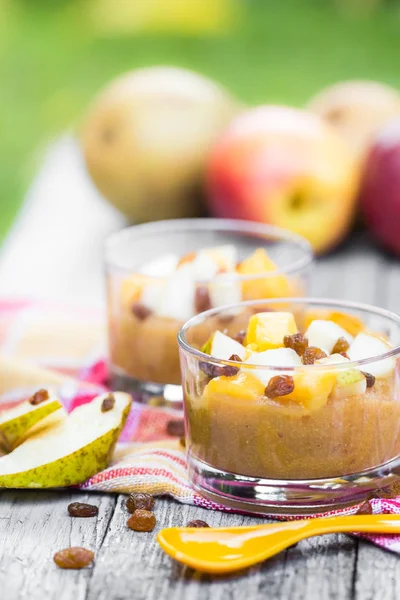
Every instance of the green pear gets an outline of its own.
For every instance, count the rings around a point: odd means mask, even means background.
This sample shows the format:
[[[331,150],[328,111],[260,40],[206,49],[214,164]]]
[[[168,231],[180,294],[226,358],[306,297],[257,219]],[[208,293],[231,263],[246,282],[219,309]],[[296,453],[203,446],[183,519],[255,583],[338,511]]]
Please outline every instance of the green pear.
[[[337,374],[336,383],[332,392],[332,399],[337,400],[354,395],[361,395],[365,393],[366,389],[366,379],[363,373],[356,369],[348,369]]]
[[[45,488],[69,486],[79,484],[108,466],[121,431],[126,421],[131,405],[131,395],[119,392],[114,394],[104,394],[94,399],[91,403],[78,407],[64,420],[53,427],[40,430],[7,455],[0,458],[0,487],[15,488]]]
[[[56,411],[65,414],[62,405],[59,400],[53,396],[49,395],[48,399],[37,404],[33,404],[31,399],[5,411],[0,414],[0,439],[4,447],[8,450],[15,448],[38,423],[44,421],[48,424],[47,417]]]

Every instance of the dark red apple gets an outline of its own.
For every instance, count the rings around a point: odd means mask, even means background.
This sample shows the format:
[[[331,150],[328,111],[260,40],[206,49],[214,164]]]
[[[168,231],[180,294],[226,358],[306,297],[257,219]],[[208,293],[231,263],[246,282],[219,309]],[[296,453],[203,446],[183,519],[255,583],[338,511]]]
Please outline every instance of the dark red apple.
[[[400,117],[396,117],[385,125],[377,135],[366,160],[360,193],[360,201],[362,210],[367,226],[376,238],[384,247],[400,256]]]

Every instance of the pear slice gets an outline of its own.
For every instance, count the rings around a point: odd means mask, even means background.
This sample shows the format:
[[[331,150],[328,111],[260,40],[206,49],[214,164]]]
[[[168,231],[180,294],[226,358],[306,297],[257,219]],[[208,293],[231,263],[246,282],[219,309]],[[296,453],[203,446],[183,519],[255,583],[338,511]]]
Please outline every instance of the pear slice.
[[[366,390],[366,379],[363,373],[357,369],[348,369],[338,373],[336,377],[336,383],[333,388],[331,396],[333,400],[339,400],[351,396],[364,394]]]
[[[309,342],[309,346],[315,346],[325,351],[329,355],[332,351],[338,339],[343,337],[350,345],[353,339],[353,337],[344,329],[332,321],[326,320],[318,319],[311,322],[305,334]]]
[[[34,395],[31,399],[21,403],[16,406],[4,411],[0,415],[0,437],[2,444],[7,450],[11,450],[19,444],[34,426],[46,419],[50,415],[56,411],[64,412],[62,405],[58,399],[48,393],[47,391],[43,390],[44,393],[48,395],[48,398],[35,404]]]
[[[235,354],[243,361],[247,353],[246,348],[241,344],[239,342],[217,330],[206,343],[203,347],[202,351],[217,359],[225,360],[229,360],[230,357]]]
[[[127,418],[131,404],[131,397],[127,394],[118,392],[112,395],[114,403],[108,401],[103,404],[109,395],[104,394],[94,399],[91,403],[78,407],[62,422],[54,427],[39,432],[28,439],[9,454],[0,458],[0,487],[13,488],[45,488],[69,486],[79,484],[108,466],[116,443]]]
[[[159,278],[167,277],[173,274],[177,267],[179,260],[178,256],[172,253],[168,253],[161,256],[149,262],[144,264],[140,269],[140,273],[144,274],[151,277],[161,277]]]
[[[348,350],[347,353],[349,357],[352,361],[360,360],[381,355],[390,351],[392,347],[389,343],[371,334],[363,333],[359,333],[355,338]],[[375,362],[365,365],[365,370],[379,379],[383,379],[389,376],[394,371],[396,364],[396,358],[391,357],[384,360],[379,360]]]
[[[300,357],[293,349],[287,348],[280,348],[276,349],[272,349],[261,352],[254,352],[243,362],[248,365],[250,370],[252,365],[265,366],[272,367],[276,366],[289,368],[302,366],[302,361]],[[272,369],[265,370],[257,369],[253,369],[252,373],[266,386],[271,378],[277,375],[291,374],[291,371],[286,372],[282,370],[276,371]]]

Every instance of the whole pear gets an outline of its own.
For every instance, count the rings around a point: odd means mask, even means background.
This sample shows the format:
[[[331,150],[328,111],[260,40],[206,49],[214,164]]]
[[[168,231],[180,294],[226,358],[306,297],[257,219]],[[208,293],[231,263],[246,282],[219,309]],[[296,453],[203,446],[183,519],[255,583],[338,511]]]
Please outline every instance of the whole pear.
[[[203,176],[207,155],[210,147],[238,109],[238,104],[221,86],[198,74],[182,69],[170,67],[152,67],[126,73],[109,84],[95,101],[89,110],[82,128],[80,136],[85,162],[92,179],[98,190],[132,222],[200,216],[203,212]]]

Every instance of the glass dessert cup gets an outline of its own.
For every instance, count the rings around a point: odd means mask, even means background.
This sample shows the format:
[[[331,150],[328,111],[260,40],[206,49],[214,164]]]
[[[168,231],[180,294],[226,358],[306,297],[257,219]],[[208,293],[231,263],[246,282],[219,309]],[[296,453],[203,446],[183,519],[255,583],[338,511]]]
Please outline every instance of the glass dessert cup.
[[[302,296],[307,292],[308,278],[313,259],[312,251],[307,241],[296,235],[276,227],[246,221],[215,219],[181,219],[134,226],[112,235],[107,241],[105,253],[109,334],[109,356],[111,383],[112,388],[132,392],[136,401],[182,406],[182,396],[177,335],[180,328],[192,316],[208,308],[243,300],[269,297]],[[210,274],[210,260],[204,256],[205,249],[222,250],[229,256],[223,256],[218,272]],[[201,253],[201,260],[196,263],[199,270],[194,274],[190,270],[194,256],[198,258]],[[223,328],[238,328],[235,319],[228,319]],[[234,265],[235,272],[225,271],[224,259]]]
[[[269,514],[297,514],[318,513],[359,503],[383,488],[392,485],[400,474],[400,390],[399,386],[400,318],[386,310],[356,303],[328,300],[296,298],[246,302],[205,312],[188,321],[178,334],[183,383],[188,467],[191,483],[202,495],[213,501],[236,509]],[[255,365],[244,350],[241,360],[228,341],[225,355],[236,354],[235,360],[214,358],[208,332],[219,330],[221,319],[233,313],[244,331],[255,312],[290,311],[295,319],[299,332],[305,332],[314,319],[331,320],[345,330],[351,357],[334,354],[341,362],[336,362],[331,356],[321,363],[303,364],[305,354],[297,359],[301,367]],[[295,385],[288,390],[270,392],[278,382],[287,382],[287,376]],[[359,354],[369,354],[368,358],[352,359]],[[218,351],[221,356],[221,337],[218,333]]]

